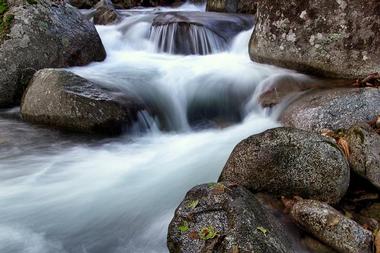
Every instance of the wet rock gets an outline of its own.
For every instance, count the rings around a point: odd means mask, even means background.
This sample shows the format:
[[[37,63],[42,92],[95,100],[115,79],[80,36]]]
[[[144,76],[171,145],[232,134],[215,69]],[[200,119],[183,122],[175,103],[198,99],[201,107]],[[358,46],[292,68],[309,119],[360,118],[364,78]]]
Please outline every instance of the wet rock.
[[[254,17],[247,15],[236,14],[216,13],[192,12],[170,12],[160,14],[155,17],[152,24],[151,38],[155,43],[157,48],[161,51],[176,54],[208,54],[217,52],[226,49],[234,37],[239,33],[245,30],[249,30],[254,25]],[[167,34],[173,34],[173,40],[167,40]]]
[[[69,0],[69,2],[71,5],[80,9],[89,9],[95,6],[99,1],[100,0]]]
[[[24,120],[31,122],[79,132],[106,134],[110,135],[117,134],[127,130],[130,125],[137,119],[137,113],[145,108],[134,99],[127,97],[118,97],[111,93],[101,89],[95,84],[68,71],[55,69],[43,69],[36,73],[30,83],[24,95],[21,105],[21,115]]]
[[[94,24],[99,25],[107,25],[116,23],[121,20],[121,18],[117,11],[111,6],[100,6],[100,7],[96,9],[94,16]]]
[[[292,218],[304,229],[329,246],[342,253],[371,253],[373,240],[371,232],[365,229],[355,222],[349,219],[330,206],[325,203],[313,200],[300,200],[292,207],[291,214]]]
[[[219,181],[232,181],[240,184],[255,192],[267,192],[282,196],[300,196],[306,198],[311,198],[333,203],[337,203],[343,196],[348,188],[350,177],[349,165],[341,151],[331,139],[322,136],[318,134],[290,128],[277,128],[268,130],[263,133],[252,136],[242,141],[235,147],[228,160],[220,176]]]
[[[380,90],[375,88],[335,88],[333,89],[314,90],[306,93],[289,105],[284,111],[281,116],[281,121],[284,125],[301,129],[315,131],[320,131],[324,129],[336,130],[342,128],[347,128],[354,124],[371,120],[376,116],[380,114]]]
[[[380,202],[378,202],[370,205],[361,211],[361,214],[366,217],[368,217],[374,219],[379,222],[380,222]]]
[[[282,1],[263,0],[258,2],[257,24],[250,43],[250,56],[255,61],[293,69],[298,71],[321,76],[350,79],[364,77],[371,73],[380,71],[380,2],[376,0],[363,1],[357,0],[348,1],[344,0],[318,0],[314,1],[300,0],[282,2]]]
[[[84,18],[77,9],[69,5],[64,5],[44,0],[37,0],[39,1],[12,2],[6,15],[12,15],[13,19],[8,33],[0,44],[0,74],[0,107],[5,107],[14,105],[19,103],[23,91],[28,82],[35,72],[40,69],[50,67],[62,67],[87,64],[93,61],[103,61],[106,55],[105,51],[98,34],[93,24]]]
[[[344,137],[347,141],[349,146],[350,151],[349,158],[350,167],[358,174],[365,178],[369,181],[380,190],[380,135],[378,134],[371,128],[366,124],[362,124],[360,125],[356,125],[352,127],[346,132]]]
[[[207,3],[207,11],[216,12],[238,13],[251,14],[256,14],[257,6],[257,0],[208,0]]]
[[[241,253],[256,252],[270,252],[274,253],[278,252],[289,253],[294,252],[281,226],[276,220],[259,202],[254,195],[244,188],[225,182],[217,184],[208,184],[197,186],[190,190],[176,211],[174,217],[169,226],[168,237],[168,247],[170,252],[237,252]]]

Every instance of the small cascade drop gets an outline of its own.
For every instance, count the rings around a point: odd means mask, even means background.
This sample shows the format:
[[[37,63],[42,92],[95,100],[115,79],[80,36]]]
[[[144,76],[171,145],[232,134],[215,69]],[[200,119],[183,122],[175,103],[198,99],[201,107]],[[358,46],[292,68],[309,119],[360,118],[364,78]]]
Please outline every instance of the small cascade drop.
[[[196,24],[180,23],[171,23],[162,25],[152,26],[150,35],[150,39],[154,44],[157,52],[163,52],[172,54],[197,55],[203,55],[212,54],[224,51],[227,47],[227,43],[224,39],[207,28]]]

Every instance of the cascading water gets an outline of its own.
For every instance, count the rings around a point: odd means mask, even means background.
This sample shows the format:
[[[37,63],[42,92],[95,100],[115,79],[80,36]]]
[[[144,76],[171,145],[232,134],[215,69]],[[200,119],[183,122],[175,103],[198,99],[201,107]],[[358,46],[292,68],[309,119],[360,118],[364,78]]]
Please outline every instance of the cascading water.
[[[117,25],[97,28],[109,55],[104,62],[71,69],[75,73],[111,89],[137,96],[158,113],[154,117],[141,113],[141,121],[136,128],[150,126],[150,132],[109,139],[99,139],[82,136],[74,136],[26,124],[19,120],[17,109],[0,113],[0,253],[76,253],[167,252],[166,245],[167,227],[176,207],[188,190],[195,185],[216,180],[233,147],[243,138],[278,125],[275,120],[263,111],[257,103],[255,89],[263,83],[269,83],[280,75],[290,75],[298,79],[306,78],[288,71],[251,62],[247,52],[248,39],[253,30],[240,33],[224,52],[203,56],[194,55],[184,56],[156,53],[154,44],[149,37],[153,16],[149,13],[136,11],[134,15],[125,17],[123,22]]]
[[[226,41],[205,27],[193,24],[179,23],[171,23],[169,24],[153,26],[150,34],[150,38],[153,42],[158,52],[164,52],[172,54],[194,54],[203,55],[221,52],[226,49]]]

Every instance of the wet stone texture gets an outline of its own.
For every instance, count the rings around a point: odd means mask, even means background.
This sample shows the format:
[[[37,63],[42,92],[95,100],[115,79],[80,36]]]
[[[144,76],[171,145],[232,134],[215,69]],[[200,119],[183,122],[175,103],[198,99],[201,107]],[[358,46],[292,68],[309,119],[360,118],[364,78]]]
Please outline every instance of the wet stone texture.
[[[305,130],[316,131],[320,131],[324,129],[336,130],[342,128],[348,128],[356,123],[370,121],[376,116],[380,114],[380,90],[376,88],[335,88],[331,89],[314,90],[306,93],[290,104],[283,112],[280,121],[286,126],[293,127]]]
[[[145,108],[134,99],[125,97],[118,97],[111,93],[103,90],[93,83],[74,74],[65,70],[49,69],[44,69],[39,71],[35,74],[28,87],[22,100],[21,107],[21,114],[23,119],[35,123],[43,124],[59,128],[75,131],[89,133],[110,134],[118,134],[126,130],[137,118],[137,113]]]
[[[208,0],[207,3],[207,11],[221,12],[236,13],[252,14],[256,14],[257,6],[257,0]]]
[[[217,252],[246,253],[257,252],[288,253],[294,252],[287,237],[282,227],[276,220],[260,203],[253,194],[244,188],[227,182],[217,184],[213,183],[196,186],[188,192],[185,198],[177,209],[174,217],[169,226],[168,237],[168,247],[170,252],[181,252],[196,253]]]
[[[380,71],[380,2],[376,0],[369,0],[364,2],[360,0],[291,0],[287,1],[271,0],[258,0],[257,24],[250,43],[250,55],[253,60],[262,63],[272,64],[316,75],[329,77],[350,79],[364,77],[371,73]]]
[[[349,219],[330,206],[325,203],[313,200],[300,200],[291,208],[291,216],[302,228],[337,251],[343,253],[371,253],[373,240],[372,233],[365,229],[355,222]]]
[[[246,187],[254,192],[266,192],[281,196],[300,196],[306,198],[311,198],[337,204],[346,192],[349,184],[350,176],[350,172],[348,164],[343,154],[332,139],[324,137],[318,134],[297,129],[289,128],[277,128],[268,130],[260,134],[254,135],[242,141],[235,147],[226,164],[218,181],[232,181]]]
[[[18,104],[25,88],[28,82],[35,72],[40,69],[50,67],[63,67],[81,65],[85,65],[93,61],[101,61],[105,59],[106,53],[99,36],[93,24],[89,21],[75,8],[67,4],[65,5],[44,0],[38,0],[36,3],[30,4],[25,1],[9,1],[9,10],[6,14],[14,16],[9,32],[0,44],[0,107],[6,107]]]
[[[351,127],[345,134],[345,138],[348,142],[350,151],[349,158],[349,162],[351,167],[353,171],[365,178],[374,185],[378,189],[380,189],[380,135],[378,134],[371,128],[366,124],[362,124]]]

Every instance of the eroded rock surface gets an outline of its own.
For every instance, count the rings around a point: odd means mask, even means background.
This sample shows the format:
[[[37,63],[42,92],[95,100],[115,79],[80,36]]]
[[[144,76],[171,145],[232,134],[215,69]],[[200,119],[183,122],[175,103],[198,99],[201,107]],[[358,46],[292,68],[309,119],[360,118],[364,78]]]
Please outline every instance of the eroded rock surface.
[[[314,1],[306,0],[280,1],[262,0],[258,1],[257,24],[250,43],[250,55],[252,59],[258,62],[271,64],[321,76],[350,79],[364,77],[373,72],[380,72],[380,2],[376,0],[369,0],[364,2],[360,0],[318,0]]]
[[[235,147],[226,164],[218,181],[230,181],[235,182],[255,192],[267,192],[282,196],[298,196],[316,199],[332,203],[337,203],[345,194],[349,184],[350,176],[350,172],[348,164],[342,152],[336,145],[334,141],[318,134],[291,128],[278,128],[268,130],[260,134],[254,135],[242,141]]]

